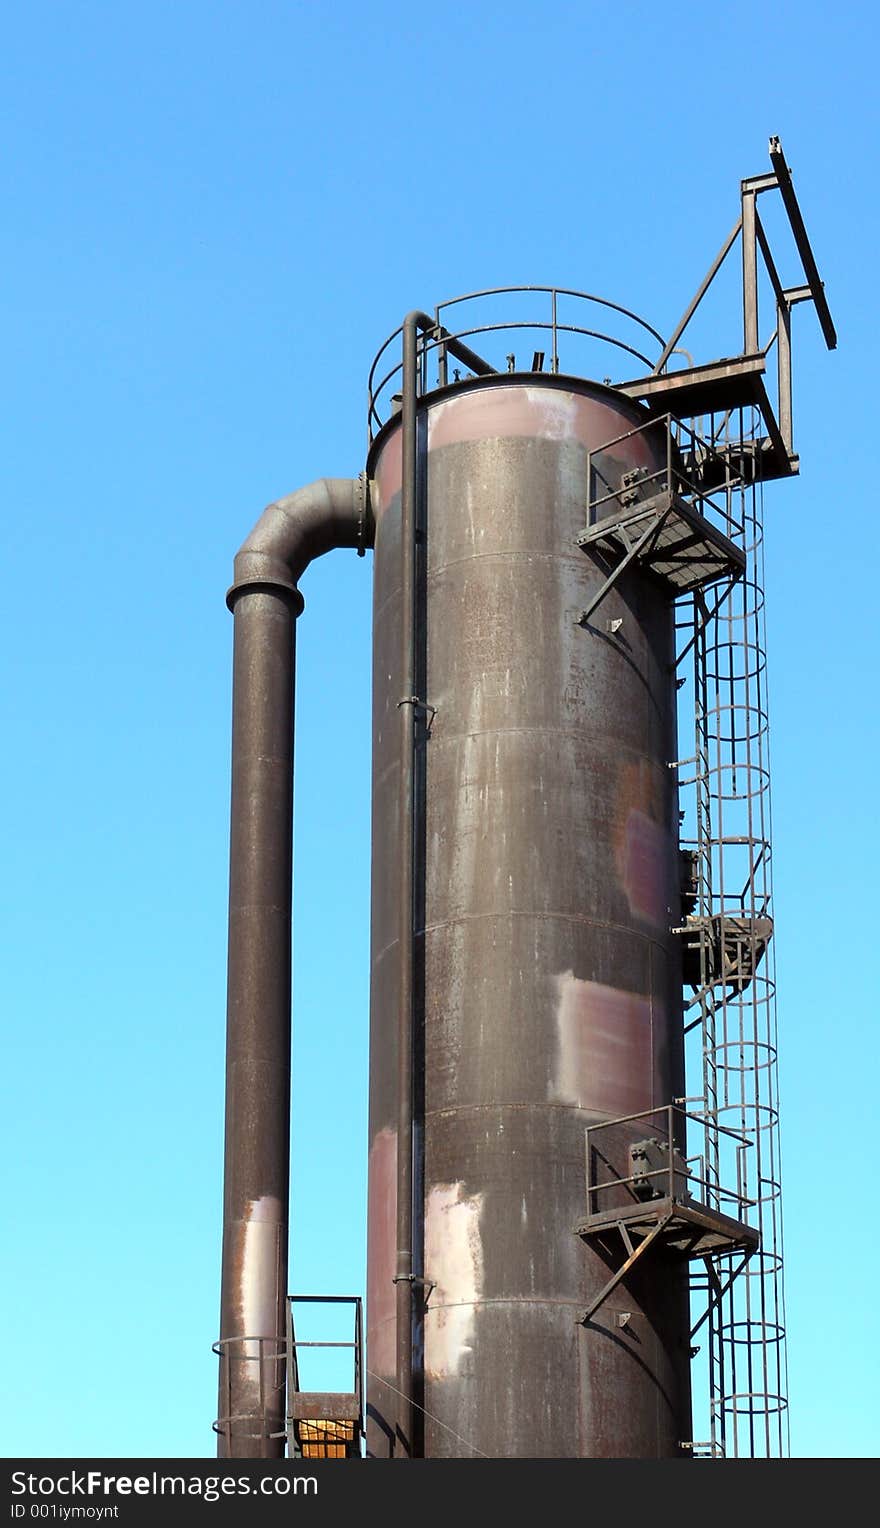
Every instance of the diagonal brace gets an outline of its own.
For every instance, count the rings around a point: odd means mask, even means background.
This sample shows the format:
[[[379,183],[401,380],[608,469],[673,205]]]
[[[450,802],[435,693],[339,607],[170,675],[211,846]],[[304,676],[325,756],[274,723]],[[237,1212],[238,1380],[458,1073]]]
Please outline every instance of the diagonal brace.
[[[711,608],[709,608],[701,594],[699,602],[699,615],[695,622],[694,632],[686,645],[678,655],[674,666],[678,668],[704,631],[717,614],[721,606],[730,595],[740,575],[731,576],[729,581],[722,589]]]
[[[666,1213],[630,1255],[620,1268],[594,1298],[584,1312],[578,1319],[578,1323],[585,1325],[609,1295],[647,1250],[665,1228],[671,1219],[671,1213]]]
[[[577,623],[584,627],[595,610],[626,568],[658,534],[670,511],[668,508],[657,512],[642,535],[633,544],[581,613]]]
[[[712,1290],[706,1310],[691,1330],[689,1337],[693,1338],[710,1315],[718,1306],[736,1278],[743,1270],[751,1254],[750,1252],[744,1256],[739,1264],[729,1275],[723,1285],[709,1257],[701,1259],[706,1267],[709,1284]]]

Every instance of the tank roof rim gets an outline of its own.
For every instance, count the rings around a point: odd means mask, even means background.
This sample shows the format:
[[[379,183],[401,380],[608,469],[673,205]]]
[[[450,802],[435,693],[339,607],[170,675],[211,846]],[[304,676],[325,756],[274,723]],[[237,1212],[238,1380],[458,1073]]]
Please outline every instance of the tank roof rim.
[[[572,391],[604,395],[615,408],[639,423],[647,423],[653,417],[650,410],[642,403],[621,393],[615,386],[574,374],[521,371],[509,373],[502,372],[480,377],[472,376],[433,389],[420,395],[417,401],[418,412],[468,392],[505,386],[527,386],[543,388],[553,391]],[[366,462],[367,475],[371,476],[376,461],[391,435],[401,426],[402,415],[399,411],[384,422],[370,442]]]

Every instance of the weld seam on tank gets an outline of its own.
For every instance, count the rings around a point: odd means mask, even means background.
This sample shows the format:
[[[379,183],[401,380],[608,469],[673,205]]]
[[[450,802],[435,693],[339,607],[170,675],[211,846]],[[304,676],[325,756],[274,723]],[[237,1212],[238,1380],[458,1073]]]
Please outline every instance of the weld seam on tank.
[[[581,741],[593,740],[597,734],[597,729],[589,730],[571,727],[551,728],[540,726],[504,727],[499,726],[483,729],[469,729],[456,732],[443,730],[437,733],[434,739],[434,755],[450,744],[466,739],[492,737],[525,736],[544,737],[561,737]],[[642,751],[621,745],[618,750],[620,755],[639,761],[647,763],[653,762],[650,756]]]

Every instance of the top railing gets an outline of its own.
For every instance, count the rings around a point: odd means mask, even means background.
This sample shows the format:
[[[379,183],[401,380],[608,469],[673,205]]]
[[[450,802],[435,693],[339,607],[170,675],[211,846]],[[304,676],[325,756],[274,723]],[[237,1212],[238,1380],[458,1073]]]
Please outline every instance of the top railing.
[[[363,1345],[362,1302],[360,1296],[308,1295],[289,1295],[287,1302],[287,1378],[288,1400],[301,1389],[300,1376],[300,1349],[319,1350],[327,1354],[346,1352],[351,1353],[351,1392],[357,1395],[362,1417],[364,1404]],[[318,1340],[296,1336],[295,1307],[313,1306],[342,1308],[350,1306],[353,1325],[351,1339]],[[318,1388],[309,1384],[308,1389]]]
[[[692,1203],[703,1209],[710,1193],[742,1222],[747,1220],[747,1212],[757,1201],[746,1193],[747,1174],[743,1155],[755,1145],[748,1135],[715,1122],[713,1128],[735,1154],[736,1187],[721,1187],[707,1176],[703,1153],[686,1153],[684,1137],[690,1125],[705,1129],[706,1117],[676,1105],[666,1105],[590,1125],[585,1132],[587,1215],[600,1214],[616,1189],[622,1189],[638,1205],[659,1198]],[[651,1139],[639,1142],[637,1146],[658,1148],[655,1157],[643,1150],[639,1164],[634,1166],[632,1137],[615,1140],[608,1132],[637,1124],[651,1133]],[[622,1171],[613,1161],[614,1149],[628,1151],[630,1172]]]
[[[547,372],[580,377],[598,377],[610,385],[632,374],[632,364],[618,377],[600,376],[612,363],[612,353],[630,357],[650,374],[666,347],[661,333],[629,309],[592,294],[562,287],[526,285],[491,288],[451,298],[434,307],[432,328],[420,325],[418,344],[418,385],[420,394],[470,375],[534,372]],[[397,388],[402,379],[402,338],[405,324],[401,324],[384,342],[373,361],[368,378],[370,442],[396,410]],[[587,321],[583,305],[610,312],[622,320],[622,333],[610,333]],[[514,334],[518,345],[527,344],[518,364],[517,353],[509,348]],[[515,316],[510,316],[510,297],[523,299]],[[479,354],[467,343],[475,336],[482,336]],[[450,379],[449,357],[460,362]]]

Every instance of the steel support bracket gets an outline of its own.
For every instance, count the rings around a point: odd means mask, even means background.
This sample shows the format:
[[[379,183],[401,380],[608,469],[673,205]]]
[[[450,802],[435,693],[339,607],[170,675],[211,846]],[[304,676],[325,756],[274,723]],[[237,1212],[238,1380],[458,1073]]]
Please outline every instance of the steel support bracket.
[[[722,588],[711,608],[707,606],[701,590],[694,591],[696,613],[693,634],[676,658],[674,667],[677,669],[717,614],[722,605],[729,596],[738,580],[738,576],[732,576]]]
[[[752,1254],[751,1248],[745,1253],[737,1267],[732,1270],[722,1285],[711,1259],[705,1256],[702,1260],[706,1268],[708,1280],[711,1292],[706,1310],[690,1331],[690,1339],[694,1337],[711,1314],[719,1306],[721,1301],[735,1280],[744,1269]]]
[[[436,1287],[436,1283],[428,1280],[424,1277],[412,1274],[394,1276],[391,1284],[407,1283],[413,1288],[421,1288],[422,1292],[423,1311],[427,1312],[431,1295]]]
[[[652,512],[646,529],[631,546],[609,576],[602,584],[589,603],[581,612],[578,618],[578,625],[586,627],[591,616],[625,570],[649,545],[657,536],[670,512],[670,506],[662,510]]]
[[[577,1318],[577,1324],[586,1325],[611,1293],[660,1235],[671,1219],[671,1214],[665,1214],[632,1252],[620,1268],[593,1299],[582,1315]]]

